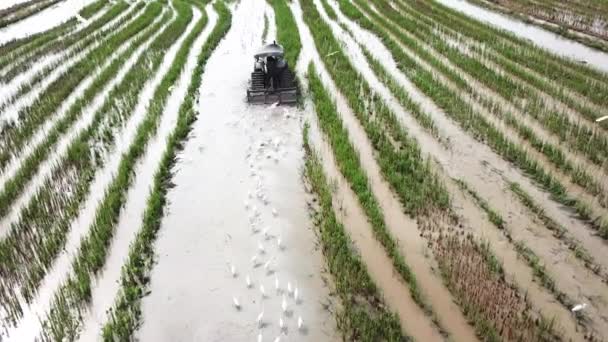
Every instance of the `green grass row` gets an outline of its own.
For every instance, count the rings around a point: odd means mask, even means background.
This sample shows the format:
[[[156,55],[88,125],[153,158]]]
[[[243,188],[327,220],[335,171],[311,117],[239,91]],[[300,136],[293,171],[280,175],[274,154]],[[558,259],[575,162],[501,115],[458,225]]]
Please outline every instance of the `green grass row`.
[[[394,11],[390,16],[395,17],[400,26],[419,38],[427,42],[457,65],[463,70],[512,103],[523,113],[531,116],[544,126],[548,128],[550,132],[557,135],[570,146],[586,155],[592,162],[607,169],[606,158],[608,154],[608,139],[605,135],[597,133],[583,125],[571,121],[566,114],[558,111],[546,103],[532,88],[545,92],[577,110],[588,119],[593,121],[601,114],[569,96],[547,81],[534,75],[515,63],[490,51],[490,49],[475,44],[472,49],[479,55],[476,59],[463,54],[457,49],[445,43],[444,34],[468,46],[456,30],[448,27],[438,27],[436,22],[430,19],[419,16],[415,17],[413,13],[407,13],[407,7],[397,3],[402,12],[398,14]],[[491,60],[509,73],[501,74],[480,62],[479,56]],[[493,109],[500,106],[489,104]],[[530,85],[525,84],[517,79],[524,80]],[[464,90],[471,91],[471,86]],[[388,6],[384,3],[384,10]]]
[[[370,20],[355,7],[342,1],[339,3],[345,8],[343,12],[359,22],[362,26],[378,35],[395,59],[400,61],[398,67],[419,89],[429,97],[464,129],[472,133],[475,138],[487,144],[506,159],[516,165],[552,194],[553,198],[563,204],[575,208],[581,219],[589,221],[590,225],[599,232],[604,238],[608,238],[608,219],[594,217],[590,206],[585,202],[568,194],[566,188],[534,158],[530,157],[523,148],[509,140],[504,134],[473,109],[469,104],[440,81],[430,72],[426,70],[401,50],[401,46],[390,36],[395,36],[403,44],[407,46],[431,63],[437,59],[423,50],[417,42],[404,35],[396,26],[371,10],[366,2],[355,0],[355,3],[374,21]],[[441,70],[447,74],[450,70]],[[438,68],[443,64],[437,62]],[[454,78],[458,80],[457,74]]]
[[[544,76],[586,97],[598,106],[603,106],[608,100],[608,75],[574,61],[559,57],[533,44],[506,31],[495,28],[490,25],[474,20],[464,14],[435,2],[417,0],[407,4],[415,10],[416,16],[427,16],[440,24],[452,27],[462,34],[483,42],[503,56]]]
[[[76,50],[82,50],[104,36],[110,34],[113,30],[105,30],[98,32],[101,28],[130,7],[125,1],[120,1],[100,17],[83,28],[72,33],[57,41],[52,44],[48,44],[30,54],[12,66],[0,77],[0,81],[7,83],[14,79],[15,77],[31,68],[37,62],[43,57],[55,53],[61,52],[75,45],[79,48]],[[129,18],[135,14],[135,10],[143,7],[143,3],[134,6],[134,9],[130,11]]]
[[[79,12],[80,16],[86,19],[90,19],[92,17],[108,4],[108,0],[97,0],[82,8]]]
[[[178,120],[174,131],[168,139],[167,149],[163,155],[158,169],[155,174],[153,184],[142,221],[142,227],[130,248],[128,259],[122,269],[120,293],[112,309],[108,314],[109,319],[102,331],[104,341],[131,340],[134,332],[141,321],[141,299],[145,295],[154,256],[154,243],[161,225],[167,200],[166,196],[171,186],[172,170],[177,160],[177,154],[181,151],[191,129],[191,125],[197,118],[197,110],[194,102],[199,90],[207,61],[215,49],[231,27],[232,18],[230,12],[222,1],[215,3],[214,7],[220,17],[199,55],[196,68],[195,67],[185,100],[180,107]]]
[[[306,153],[305,166],[305,176],[318,200],[320,208],[314,214],[313,218],[320,232],[320,240],[323,253],[327,262],[328,268],[333,277],[336,290],[341,300],[341,305],[336,313],[337,325],[342,332],[344,340],[353,341],[412,341],[411,337],[403,334],[398,316],[387,309],[378,289],[370,277],[365,266],[360,257],[354,250],[344,227],[337,219],[332,204],[332,191],[320,160],[317,154],[310,145],[308,139],[308,125],[305,125],[303,134],[304,148]]]
[[[40,165],[46,158],[59,139],[82,114],[83,110],[115,75],[120,66],[126,62],[127,56],[133,53],[136,47],[131,47],[128,54],[124,53],[118,58],[114,59],[108,68],[101,72],[100,74],[67,111],[65,116],[60,119],[49,131],[44,140],[36,147],[32,153],[23,160],[14,176],[6,181],[3,188],[0,191],[0,217],[5,216],[14,202],[19,196],[29,181],[34,176]],[[159,14],[161,9],[161,5],[155,4],[152,9],[147,9],[143,15],[143,19],[138,19],[124,29],[118,32],[114,37],[117,45],[135,36],[149,25],[152,17],[152,13]],[[139,39],[137,45],[143,43],[143,39]]]
[[[106,261],[107,253],[113,237],[118,220],[127,198],[127,192],[136,175],[134,171],[139,160],[145,155],[148,142],[155,135],[172,87],[179,78],[184,69],[192,45],[207,23],[207,16],[203,15],[181,45],[169,69],[155,90],[143,122],[138,126],[136,135],[127,152],[123,155],[117,172],[97,209],[94,222],[81,242],[78,252],[72,264],[73,272],[69,278],[54,295],[52,307],[44,321],[42,338],[54,340],[75,339],[82,322],[82,310],[91,297],[93,277],[101,271]],[[148,50],[149,55],[162,59],[166,52],[185,31],[193,16],[192,6],[185,2],[176,0],[172,2],[178,13],[175,21],[158,37],[156,42]]]
[[[310,29],[322,59],[341,92],[345,95],[350,106],[363,126],[376,152],[376,158],[384,176],[398,196],[406,213],[416,218],[432,216],[438,212],[449,211],[450,204],[449,195],[432,170],[429,162],[423,160],[415,140],[409,138],[396,119],[394,114],[383,105],[381,99],[373,93],[366,81],[355,70],[342,50],[340,45],[333,36],[330,28],[323,22],[313,4],[302,1],[305,20]],[[460,302],[466,304],[469,310],[463,311],[471,321],[477,332],[485,338],[495,334],[493,328],[487,324],[483,309],[468,301],[467,293],[458,293],[449,282],[448,287]],[[392,142],[387,136],[392,135]],[[393,141],[400,146],[393,146]],[[496,260],[489,258],[484,258],[484,260]],[[451,279],[446,277],[446,281]]]
[[[267,0],[273,8],[275,15],[277,42],[283,46],[285,50],[285,58],[290,66],[295,66],[296,64],[302,47],[301,44],[299,32],[296,25],[295,20],[286,0]]]
[[[27,18],[32,16],[56,4],[66,0],[32,0],[34,1],[29,1],[29,5],[26,7],[21,7],[21,3],[11,7],[13,8],[20,7],[8,13],[4,12],[0,18],[0,28],[3,28]]]
[[[347,129],[343,125],[335,105],[322,84],[312,64],[308,69],[309,91],[314,104],[321,129],[327,138],[332,148],[338,166],[357,198],[370,223],[375,237],[384,247],[389,257],[393,262],[393,266],[397,272],[408,285],[411,297],[433,321],[442,332],[446,334],[417,282],[416,277],[407,264],[406,260],[399,251],[399,247],[386,225],[385,219],[379,204],[368,181],[368,177],[361,164],[358,153],[350,141]]]
[[[38,49],[43,49],[47,44],[51,44],[57,39],[71,32],[78,27],[78,21],[76,18],[72,18],[63,23],[51,29],[19,39],[14,39],[5,43],[0,46],[0,70],[2,70],[9,65],[24,56],[26,56]]]
[[[18,154],[32,136],[44,122],[54,115],[64,101],[82,81],[107,60],[111,58],[114,53],[128,36],[116,34],[88,53],[79,61],[73,65],[63,74],[49,85],[32,104],[20,110],[18,114],[19,120],[19,125],[5,127],[0,137],[0,170],[4,169],[11,158]],[[3,212],[0,208],[0,217]]]
[[[417,178],[411,169],[395,167],[388,168],[392,165],[396,165],[404,159],[395,152],[391,141],[387,141],[384,145],[384,151],[376,147],[377,157],[385,178],[391,185],[401,200],[408,213],[424,222],[438,214],[444,213],[448,217],[455,217],[451,213],[449,195],[436,176],[434,176],[430,166],[427,161],[424,175],[419,176],[419,182],[415,188],[433,188],[435,192],[445,194],[436,198],[427,195],[423,200],[424,209],[419,211],[407,211],[407,204],[417,201],[418,197],[411,197],[411,191],[407,191],[403,186],[406,181]],[[451,278],[448,266],[446,272],[442,274],[447,285],[463,308],[464,314],[470,319],[476,330],[484,338],[490,338],[497,333],[493,326],[502,322],[495,321],[490,308],[498,304],[491,301],[483,304],[477,304],[471,301],[471,294],[456,285],[457,279]],[[382,146],[377,144],[378,139],[388,140],[384,135],[388,134],[392,135],[394,143],[399,145],[399,152],[414,146],[418,149],[414,140],[408,138],[399,122],[394,120],[394,115],[383,115],[379,112],[360,105],[361,117],[367,116],[369,121],[373,120],[379,127],[377,134],[368,134],[373,145]],[[482,269],[486,267],[496,274],[485,279],[488,287],[506,288],[510,287],[500,275],[500,264],[487,248],[472,239],[467,239],[466,245],[472,250],[479,254],[476,260],[483,260],[484,264],[475,266]],[[349,74],[339,67],[340,59],[348,59],[341,53],[337,53],[328,58],[326,64],[331,65],[330,73],[335,70],[334,81],[340,83],[337,74],[350,82],[357,90],[353,92],[355,98],[365,98],[358,89],[362,86],[357,82],[361,76],[355,74]],[[335,46],[323,47],[334,38],[328,36],[317,39],[324,44],[317,45],[322,57],[330,51],[341,51],[337,42]],[[363,16],[350,2],[340,0],[340,8],[351,15]],[[308,27],[318,27],[322,25],[317,22],[310,22]],[[523,324],[530,317],[525,315],[517,324]],[[533,327],[531,331],[540,331],[540,327]],[[439,248],[437,256],[442,257],[440,252],[445,249]],[[312,18],[311,14],[305,14],[305,18]],[[384,153],[386,161],[381,161]],[[367,125],[362,121],[363,127]],[[457,242],[461,244],[466,242]]]
[[[127,98],[135,99],[152,69],[141,68],[149,60],[141,56],[134,71],[127,73],[124,80],[112,90],[102,106],[94,115],[92,122],[69,146],[66,154],[53,169],[51,175],[43,184],[23,210],[18,221],[12,224],[11,229],[6,238],[0,241],[0,272],[3,276],[3,280],[0,284],[1,293],[10,289],[19,289],[23,297],[29,301],[35,292],[47,269],[65,244],[67,232],[80,211],[80,207],[87,196],[97,168],[104,162],[97,151],[104,142],[92,141],[98,130],[105,130],[104,123],[118,121],[118,117],[131,114],[136,101]],[[130,48],[122,54],[96,78],[91,87],[85,91],[85,96],[74,104],[69,110],[69,115],[52,129],[46,139],[26,160],[13,179],[9,181],[2,195],[3,201],[9,201],[8,195],[17,196],[21,193],[14,189],[22,189],[33,176],[40,165],[52,151],[59,138],[66,133],[73,122],[80,117],[90,101],[115,75],[135,51],[169,20],[172,12],[167,12],[156,25],[150,25],[161,13],[163,7],[158,3],[151,3],[145,12],[121,33],[127,36],[147,28],[146,32],[131,44]],[[12,296],[2,301],[2,305],[14,311],[19,305],[18,297]],[[123,107],[119,108],[116,103],[124,103]]]

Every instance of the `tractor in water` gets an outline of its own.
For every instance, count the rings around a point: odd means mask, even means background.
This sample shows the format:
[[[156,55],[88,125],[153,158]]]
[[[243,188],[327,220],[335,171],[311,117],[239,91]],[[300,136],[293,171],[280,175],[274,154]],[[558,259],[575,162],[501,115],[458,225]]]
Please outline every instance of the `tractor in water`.
[[[298,91],[294,73],[290,70],[287,62],[284,58],[284,48],[274,42],[261,48],[254,56],[255,62],[249,86],[247,90],[247,99],[249,103],[259,103],[266,104],[271,103],[288,104],[297,102]]]

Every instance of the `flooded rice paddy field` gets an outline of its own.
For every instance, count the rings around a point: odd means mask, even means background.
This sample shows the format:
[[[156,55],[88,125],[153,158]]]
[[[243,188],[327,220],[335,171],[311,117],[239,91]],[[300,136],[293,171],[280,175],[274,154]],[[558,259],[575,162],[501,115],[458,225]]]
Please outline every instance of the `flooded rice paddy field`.
[[[155,0],[149,1],[63,0],[0,29],[0,341],[64,340],[221,341],[608,341],[608,119],[608,55],[536,26],[461,0]],[[299,104],[250,105],[245,99],[255,53],[265,42],[283,44],[286,59],[298,80]],[[0,4],[0,10],[11,11],[19,0]]]

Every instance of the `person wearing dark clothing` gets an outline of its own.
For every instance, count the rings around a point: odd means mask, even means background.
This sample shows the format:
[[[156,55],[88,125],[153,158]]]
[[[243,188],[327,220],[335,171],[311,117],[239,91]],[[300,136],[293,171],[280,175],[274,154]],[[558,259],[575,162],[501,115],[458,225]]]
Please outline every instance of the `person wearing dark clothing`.
[[[266,80],[267,78],[266,84],[270,87],[268,88],[273,88],[273,89],[278,87],[278,83],[276,59],[274,57],[270,56],[268,56],[266,62]]]

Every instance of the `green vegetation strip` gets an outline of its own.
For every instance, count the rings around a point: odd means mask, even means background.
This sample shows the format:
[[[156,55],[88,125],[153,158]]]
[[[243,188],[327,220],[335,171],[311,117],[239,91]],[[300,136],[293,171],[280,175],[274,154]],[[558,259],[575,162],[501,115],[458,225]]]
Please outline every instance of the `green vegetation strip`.
[[[537,338],[552,333],[552,327],[544,324],[535,324],[531,307],[516,287],[507,283],[500,264],[487,245],[479,242],[471,235],[467,235],[452,228],[462,226],[452,211],[448,192],[432,169],[429,162],[423,159],[416,141],[409,137],[395,116],[370,89],[368,84],[349,62],[340,45],[331,34],[331,30],[319,16],[314,4],[302,1],[304,17],[311,31],[322,60],[327,66],[329,72],[365,130],[377,153],[376,158],[384,177],[389,183],[401,201],[405,211],[417,219],[421,232],[429,242],[438,261],[443,279],[464,313],[476,330],[480,337],[486,340],[496,340],[500,336],[519,336],[518,338]],[[340,6],[353,14],[363,16],[349,1],[341,1]]]
[[[19,4],[15,5],[10,8],[1,12],[3,12],[0,18],[0,28],[3,28],[7,26],[18,22],[42,11],[45,9],[65,0],[35,0],[29,1],[26,7],[24,7],[23,4]],[[14,11],[10,11],[11,9],[15,9]],[[7,10],[10,12],[7,14]]]
[[[286,0],[267,0],[273,7],[275,14],[275,20],[277,28],[276,33],[278,43],[282,44],[285,50],[285,58],[290,66],[295,66],[302,47],[301,44],[299,32],[296,25],[295,20]]]
[[[408,285],[411,297],[432,319],[440,330],[445,333],[431,307],[421,290],[413,273],[407,264],[403,256],[399,251],[399,246],[390,233],[384,219],[384,215],[369,183],[368,178],[360,162],[358,154],[354,146],[350,143],[347,130],[343,125],[335,106],[322,84],[312,64],[308,69],[309,89],[314,103],[321,128],[329,140],[331,146],[339,168],[357,197],[372,227],[376,239],[381,242],[393,262],[393,266]]]
[[[0,46],[0,70],[13,63],[22,56],[26,56],[38,49],[43,49],[48,44],[52,43],[57,39],[72,31],[77,27],[78,21],[76,18],[71,18],[64,23],[58,26],[43,32],[32,35],[22,38],[9,41]]]
[[[154,251],[153,245],[162,222],[167,193],[171,187],[172,169],[176,162],[177,155],[183,148],[183,144],[191,130],[191,126],[197,117],[197,110],[194,106],[194,100],[197,96],[207,61],[221,40],[231,27],[231,13],[222,2],[217,2],[214,6],[219,15],[219,19],[200,53],[185,100],[180,107],[178,121],[175,129],[168,139],[167,149],[163,155],[158,169],[154,177],[154,181],[143,217],[142,226],[130,248],[128,260],[122,269],[121,288],[114,307],[110,310],[108,323],[103,327],[102,336],[105,341],[130,341],[141,320],[141,299],[145,295],[151,269],[153,265]]]
[[[72,125],[81,116],[84,109],[114,76],[121,66],[135,50],[140,45],[146,40],[142,39],[138,39],[136,43],[114,60],[93,82],[67,111],[65,116],[59,120],[49,131],[46,137],[21,164],[14,176],[5,183],[0,193],[0,217],[7,214],[11,206],[23,191],[28,182],[36,173],[40,165],[52,150],[58,140]],[[153,19],[153,16],[159,14],[161,10],[160,4],[155,4],[147,9],[142,16],[116,35],[114,39],[121,42],[125,41],[134,36],[147,27]],[[144,36],[147,38],[153,33],[150,32]]]
[[[342,304],[336,312],[338,327],[342,332],[344,340],[351,341],[406,341],[413,340],[408,336],[403,336],[398,317],[394,313],[388,311],[379,291],[371,279],[364,264],[359,256],[352,247],[353,243],[348,237],[344,227],[337,219],[332,204],[332,192],[318,155],[311,147],[308,140],[308,125],[305,124],[303,141],[306,154],[305,167],[305,175],[311,187],[319,202],[319,208],[314,214],[314,220],[320,232],[320,240],[329,270],[333,277],[336,289]]]
[[[51,117],[82,80],[89,76],[104,62],[112,56],[125,40],[138,32],[131,30],[124,30],[120,31],[133,34],[129,36],[123,33],[115,34],[102,44],[91,51],[78,62],[71,67],[60,77],[51,83],[39,97],[30,105],[24,108],[18,113],[19,119],[19,126],[5,126],[0,137],[0,170],[3,170],[14,155],[20,152],[24,145],[44,122]],[[0,217],[6,213],[6,208],[0,207]]]
[[[103,37],[112,34],[118,25],[114,25],[110,28],[98,32],[101,28],[130,7],[125,1],[120,1],[102,16],[85,27],[52,44],[47,44],[44,48],[37,50],[8,69],[6,73],[0,77],[0,81],[7,83],[15,78],[15,77],[29,69],[44,56],[64,51],[76,44],[76,48],[71,51],[73,54],[84,49]],[[140,9],[145,5],[142,3],[137,3],[125,18],[119,22],[121,24],[135,15],[136,10]]]
[[[475,138],[487,144],[507,160],[515,164],[551,193],[553,198],[560,203],[573,207],[583,220],[588,220],[591,226],[599,232],[602,237],[608,238],[608,219],[600,217],[592,219],[593,214],[589,204],[577,198],[572,198],[563,185],[536,160],[529,156],[523,148],[509,140],[502,131],[493,125],[481,115],[473,110],[470,104],[443,84],[430,72],[426,70],[413,59],[403,52],[400,46],[391,38],[391,34],[395,36],[404,44],[430,62],[437,59],[424,51],[417,42],[407,37],[394,26],[370,9],[367,3],[359,0],[355,0],[358,6],[364,9],[367,14],[374,22],[370,20],[351,4],[340,0],[340,4],[343,12],[359,22],[363,27],[377,34],[393,55],[394,59],[399,61],[398,67],[412,82],[466,130],[472,132]],[[456,74],[455,79],[460,78]],[[467,83],[462,79],[460,82]]]
[[[196,24],[181,46],[170,68],[155,91],[143,122],[139,126],[134,140],[120,162],[118,172],[115,176],[97,210],[94,222],[81,242],[77,255],[72,264],[73,273],[55,294],[51,310],[44,320],[42,336],[46,339],[57,340],[74,340],[77,336],[82,317],[81,312],[91,297],[92,278],[103,268],[118,219],[126,200],[127,191],[135,176],[134,171],[136,164],[146,151],[147,142],[155,135],[165,107],[166,101],[170,94],[170,89],[175,83],[183,70],[192,44],[207,23],[207,18],[205,14]],[[169,48],[185,30],[192,18],[192,8],[187,3],[177,0],[173,2],[178,13],[177,18],[158,39],[161,46],[152,46],[148,53],[163,58],[166,51],[160,47]]]
[[[119,123],[132,113],[137,97],[147,78],[155,69],[146,67],[148,61],[147,57],[141,57],[133,69],[126,74],[124,80],[112,90],[103,105],[94,115],[92,123],[68,147],[66,156],[62,158],[54,168],[51,174],[24,209],[18,222],[13,224],[7,237],[0,241],[0,272],[3,276],[0,282],[0,302],[7,311],[19,315],[19,297],[10,294],[12,289],[21,289],[21,294],[29,301],[52,262],[65,243],[66,234],[74,218],[78,215],[81,205],[89,191],[96,169],[101,166],[102,161],[100,149],[114,142],[99,131],[113,133],[103,126],[104,121]],[[149,27],[148,31],[131,44],[130,48],[126,51],[101,73],[90,88],[85,91],[85,96],[74,104],[69,110],[69,114],[52,129],[46,139],[24,163],[15,176],[7,185],[1,197],[3,201],[8,202],[11,194],[16,197],[20,191],[52,150],[57,141],[68,129],[73,122],[80,116],[90,100],[116,75],[120,68],[139,46],[149,39],[169,18],[171,13],[167,12],[156,25],[149,26],[161,12],[162,6],[154,1],[141,17],[136,20],[123,32],[126,36]],[[122,107],[118,108],[117,103],[123,103]]]
[[[108,0],[96,0],[83,8],[79,11],[79,15],[84,18],[88,19],[92,17],[108,4]]]

